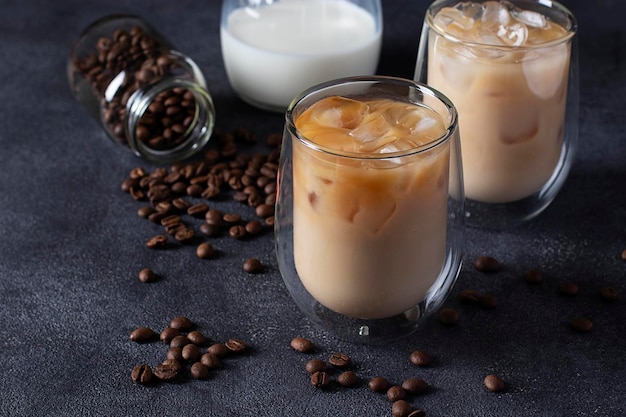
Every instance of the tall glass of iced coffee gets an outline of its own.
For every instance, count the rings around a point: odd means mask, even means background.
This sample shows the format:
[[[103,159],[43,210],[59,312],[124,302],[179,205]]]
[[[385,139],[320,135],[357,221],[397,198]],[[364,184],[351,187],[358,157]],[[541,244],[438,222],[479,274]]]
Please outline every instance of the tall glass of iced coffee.
[[[575,35],[577,27],[575,18],[567,9],[554,1],[530,0],[467,0],[437,0],[429,8],[425,18],[416,67],[415,79],[434,87],[449,97],[459,111],[459,123],[462,145],[468,225],[498,229],[517,224],[536,216],[550,204],[565,182],[575,153],[578,131],[578,83]]]
[[[308,90],[293,101],[287,111],[280,164],[275,226],[277,258],[284,281],[294,300],[309,319],[344,338],[362,342],[388,341],[413,332],[423,317],[440,306],[455,281],[461,264],[464,230],[463,185],[456,110],[448,99],[433,89],[409,80],[386,77],[351,77],[319,85]]]

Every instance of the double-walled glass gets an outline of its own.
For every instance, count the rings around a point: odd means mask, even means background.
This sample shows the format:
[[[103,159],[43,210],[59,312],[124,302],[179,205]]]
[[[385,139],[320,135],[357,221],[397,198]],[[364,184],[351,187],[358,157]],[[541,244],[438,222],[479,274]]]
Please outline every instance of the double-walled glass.
[[[464,205],[461,160],[456,110],[449,100],[433,89],[409,80],[375,76],[340,79],[313,87],[294,100],[287,111],[280,162],[275,228],[277,257],[283,280],[296,303],[310,320],[342,338],[358,342],[384,342],[412,333],[425,316],[439,307],[454,284],[461,264],[464,238]],[[378,138],[362,134],[370,128],[377,135],[395,131],[395,124],[402,123],[406,131],[416,131],[434,123],[434,119],[412,117],[427,111],[440,121],[441,130],[420,145],[404,146],[405,138],[397,137],[377,151],[354,151],[338,150],[339,136],[304,134],[318,129],[306,126],[307,120],[322,120],[322,130],[334,124],[343,125],[342,138],[355,137],[358,149],[373,149]],[[379,100],[399,104],[397,108],[359,120]],[[338,104],[313,113],[305,114],[325,99]]]
[[[438,0],[430,6],[426,15],[418,53],[415,80],[428,84],[442,92],[452,100],[458,111],[462,145],[468,225],[499,229],[519,224],[536,216],[551,203],[565,182],[575,155],[578,133],[578,74],[576,34],[577,26],[574,15],[555,1],[527,0],[493,1],[475,0],[461,3],[457,0]]]

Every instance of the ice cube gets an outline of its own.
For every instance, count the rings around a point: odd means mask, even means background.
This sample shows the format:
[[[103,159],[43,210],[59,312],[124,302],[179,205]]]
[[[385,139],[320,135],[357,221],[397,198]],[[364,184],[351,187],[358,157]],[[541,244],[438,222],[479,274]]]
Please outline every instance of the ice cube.
[[[497,32],[497,36],[503,41],[505,45],[517,47],[525,44],[528,37],[528,30],[526,26],[520,23],[514,23],[512,24],[504,25],[500,25]]]
[[[500,25],[506,25],[510,22],[511,18],[509,11],[504,2],[494,1],[488,1],[483,4],[483,8],[482,12],[481,21],[485,24],[496,27]]]
[[[528,10],[524,10],[517,8],[510,11],[514,18],[520,22],[528,26],[542,29],[548,27],[548,22],[545,16],[540,13]]]
[[[350,136],[360,143],[359,150],[366,152],[371,152],[379,148],[390,140],[385,136],[391,131],[392,127],[383,114],[378,113],[364,119],[361,124],[350,132]]]
[[[473,17],[466,15],[463,10],[457,8],[447,7],[442,9],[436,14],[434,24],[444,29],[449,33],[456,35],[463,33],[472,29],[474,25],[474,21]]]
[[[534,94],[543,99],[549,99],[558,94],[560,89],[564,89],[568,74],[569,56],[569,48],[564,44],[559,44],[539,53],[538,52],[533,56],[527,56],[522,65],[523,71],[529,88]]]
[[[340,128],[353,129],[360,125],[369,110],[369,106],[365,103],[347,98],[336,96],[317,102],[308,110],[312,112],[312,118],[316,119],[321,124],[325,126]]]

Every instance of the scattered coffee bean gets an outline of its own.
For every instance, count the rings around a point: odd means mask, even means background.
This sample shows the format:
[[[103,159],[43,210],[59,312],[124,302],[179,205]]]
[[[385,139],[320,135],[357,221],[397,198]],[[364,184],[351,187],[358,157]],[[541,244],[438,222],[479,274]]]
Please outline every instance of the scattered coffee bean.
[[[137,211],[138,216],[145,219],[149,219],[147,218],[156,211],[152,206],[141,206]]]
[[[166,235],[157,235],[153,237],[146,243],[146,247],[153,249],[158,249],[163,248],[167,246],[168,238]]]
[[[347,367],[350,363],[350,356],[340,352],[337,352],[330,355],[329,362],[331,364],[334,366],[341,368]]]
[[[230,338],[225,344],[226,348],[230,351],[234,353],[242,353],[246,351],[248,347],[246,343],[242,340],[238,338]]]
[[[571,329],[577,332],[582,333],[587,333],[591,331],[593,327],[593,322],[588,319],[581,317],[574,319],[570,321],[569,325]]]
[[[337,381],[341,386],[346,387],[353,387],[357,385],[360,381],[360,379],[356,374],[355,372],[351,371],[344,371],[337,377]]]
[[[227,223],[233,225],[240,223],[242,219],[240,215],[235,213],[228,213],[223,215],[222,220]]]
[[[305,365],[305,369],[308,373],[312,374],[316,372],[321,372],[326,371],[327,367],[326,362],[322,361],[322,360],[317,358],[313,358],[308,361]]]
[[[331,379],[329,374],[323,371],[319,371],[314,373],[311,375],[311,383],[314,387],[321,388],[327,387],[330,383]]]
[[[625,261],[626,261],[626,249],[624,249],[621,254],[621,259]]]
[[[195,330],[188,333],[187,336],[190,342],[197,346],[201,346],[205,344],[207,340],[206,336],[201,332],[197,330]]]
[[[411,378],[404,380],[401,386],[408,393],[412,395],[417,395],[425,393],[429,388],[429,384],[421,378],[413,377],[415,378]]]
[[[203,259],[207,259],[212,257],[214,253],[214,249],[212,245],[211,244],[207,242],[202,242],[196,249],[196,254],[198,258]]]
[[[150,366],[146,364],[137,364],[133,369],[131,373],[131,377],[134,382],[143,385],[149,384],[151,381],[153,372]]]
[[[441,324],[448,326],[453,326],[457,324],[460,320],[460,315],[458,311],[452,308],[443,308],[439,313],[439,320]]]
[[[138,328],[137,328],[131,332],[130,336],[130,340],[141,343],[150,341],[157,335],[152,329],[148,327],[143,326]]]
[[[210,346],[207,350],[207,352],[217,356],[219,358],[227,356],[230,352],[230,350],[223,344],[219,343],[215,343]]]
[[[171,360],[175,360],[179,362],[183,361],[184,359],[182,355],[182,348],[180,347],[170,347],[166,353],[166,358]]]
[[[188,318],[184,316],[179,316],[174,318],[173,318],[170,323],[170,327],[177,329],[181,331],[186,331],[192,328],[194,326],[193,325],[192,321]]]
[[[569,281],[563,281],[565,282],[561,282],[558,286],[558,292],[562,295],[570,296],[574,296],[578,295],[579,291],[579,289],[578,285],[573,282]]]
[[[212,370],[214,369],[218,369],[222,367],[222,362],[220,358],[216,355],[212,353],[207,352],[202,355],[200,359],[201,363],[205,365],[208,369]]]
[[[378,393],[383,393],[387,392],[391,385],[389,381],[385,378],[381,376],[378,376],[373,378],[369,381],[368,385],[371,391]]]
[[[488,374],[484,379],[484,384],[487,389],[492,392],[500,392],[504,390],[505,386],[505,384],[503,380],[498,376],[494,374]]]
[[[396,385],[392,386],[388,389],[386,394],[388,399],[393,402],[400,400],[402,400],[406,397],[406,393],[404,389],[399,386]]]
[[[275,206],[274,205],[265,203],[266,204],[260,204],[260,205],[256,207],[255,211],[257,216],[261,218],[267,218],[274,215]]]
[[[426,414],[423,410],[417,409],[415,410],[414,410],[406,417],[425,417],[426,415]]]
[[[417,366],[424,367],[428,366],[431,362],[431,358],[428,352],[424,350],[420,349],[419,349],[417,350],[416,350],[411,353],[409,358],[411,363]]]
[[[208,378],[209,374],[209,370],[207,366],[200,362],[195,362],[191,367],[190,372],[191,370],[191,374],[194,379],[203,380]]]
[[[159,365],[154,369],[154,375],[159,379],[163,381],[170,381],[176,378],[180,373],[181,367],[176,365],[172,363],[163,363]]]
[[[244,262],[243,266],[243,270],[246,272],[253,274],[259,273],[263,271],[264,267],[262,263],[256,258],[249,258]]]
[[[183,368],[184,368],[180,360],[172,358],[166,358],[162,363],[162,365],[165,365],[173,367],[178,373],[182,372]]]
[[[198,203],[188,207],[186,211],[188,215],[195,217],[200,217],[198,218],[204,217],[206,213],[209,209],[208,205],[204,203]]]
[[[525,281],[530,284],[538,284],[542,282],[543,280],[543,273],[538,269],[531,269],[526,273],[525,277]]]
[[[614,301],[618,298],[618,294],[617,290],[613,287],[603,287],[599,289],[599,294],[602,300],[609,302],[613,302]]]
[[[293,339],[292,338],[290,345],[293,349],[299,352],[304,353],[311,353],[314,349],[314,343],[309,340],[305,338],[301,337],[297,337]]]
[[[246,232],[250,235],[256,235],[262,232],[263,230],[263,226],[260,221],[256,220],[253,220],[246,223],[245,228]]]
[[[410,404],[405,400],[401,399],[394,402],[392,406],[392,415],[395,417],[408,417],[412,410],[413,410]]]
[[[188,344],[182,347],[182,356],[184,360],[191,363],[196,362],[200,360],[201,354],[200,349],[195,345],[191,343]]]
[[[144,283],[148,283],[155,282],[158,278],[157,274],[152,270],[148,268],[144,268],[139,272],[138,277],[139,280]]]
[[[244,225],[234,225],[229,228],[229,236],[235,239],[244,239],[247,235],[247,233]]]
[[[462,303],[467,304],[477,304],[479,300],[480,295],[477,290],[470,289],[466,289],[461,291],[459,295],[459,299]]]
[[[178,335],[173,338],[170,342],[170,347],[178,347],[182,348],[190,343],[189,339],[184,335]]]
[[[498,272],[501,268],[501,264],[496,258],[489,256],[480,256],[475,260],[474,265],[476,269],[482,272]]]
[[[180,331],[177,329],[169,327],[166,327],[160,334],[160,340],[165,343],[169,345],[172,340],[172,339],[180,334]]]
[[[497,299],[494,295],[490,294],[484,294],[479,297],[479,302],[481,306],[482,307],[488,309],[493,309],[497,307]]]

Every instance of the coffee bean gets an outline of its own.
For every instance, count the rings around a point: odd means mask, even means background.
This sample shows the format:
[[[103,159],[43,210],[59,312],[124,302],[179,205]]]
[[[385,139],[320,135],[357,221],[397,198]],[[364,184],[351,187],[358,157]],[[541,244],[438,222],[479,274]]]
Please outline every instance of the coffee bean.
[[[405,380],[402,384],[402,388],[408,393],[412,395],[417,395],[425,393],[429,388],[429,384],[421,378],[413,377],[415,378],[410,378]]]
[[[340,352],[336,352],[336,353],[331,354],[329,359],[329,363],[337,367],[342,368],[347,367],[350,363],[350,358],[349,356],[345,354]]]
[[[189,339],[184,335],[178,335],[173,338],[170,342],[170,347],[178,347],[182,348],[190,343]]]
[[[378,393],[386,393],[391,385],[387,379],[381,376],[378,376],[373,378],[369,381],[368,385],[371,391]]]
[[[207,341],[207,339],[203,333],[197,330],[188,333],[187,336],[190,342],[197,346],[201,346],[205,344]]]
[[[140,207],[137,212],[138,216],[145,219],[149,219],[147,218],[156,211],[155,210],[152,206],[142,206],[144,207]]]
[[[260,205],[256,207],[255,211],[257,216],[261,218],[266,218],[274,215],[274,211],[275,209],[274,205],[268,204],[264,203],[266,204],[260,204]]]
[[[134,382],[140,384],[145,385],[150,383],[152,378],[152,370],[150,366],[146,364],[137,364],[133,369],[131,373],[131,377]]]
[[[530,284],[538,284],[542,282],[543,280],[543,273],[538,269],[531,269],[526,273],[525,277],[525,281]]]
[[[301,337],[297,337],[293,339],[292,338],[290,345],[293,349],[299,352],[305,353],[309,353],[313,351],[314,349],[314,343],[309,340],[305,338]]]
[[[558,292],[562,295],[570,296],[574,296],[578,295],[579,291],[578,285],[570,281],[563,281],[565,282],[561,282],[558,286]]]
[[[245,226],[239,225],[235,225],[229,228],[229,236],[235,239],[242,239],[246,237],[247,236],[247,232],[246,231]]]
[[[258,259],[254,258],[249,258],[244,262],[243,266],[243,270],[246,272],[253,274],[259,273],[263,271],[264,267],[262,263]]]
[[[263,230],[263,225],[258,220],[254,220],[249,222],[245,225],[245,231],[250,235],[256,235],[262,232]]]
[[[179,375],[181,370],[180,366],[172,363],[165,363],[167,364],[162,363],[157,366],[154,370],[154,375],[159,379],[163,381],[170,381],[174,379]]]
[[[312,359],[310,359],[305,365],[305,369],[308,373],[312,374],[316,372],[321,372],[326,371],[327,367],[326,363],[320,359],[316,358]]]
[[[319,388],[323,388],[327,387],[330,383],[331,379],[329,374],[323,371],[319,371],[314,373],[311,376],[311,382],[314,387]]]
[[[411,363],[417,366],[424,367],[428,366],[431,362],[431,358],[428,352],[424,350],[420,349],[419,349],[417,350],[416,350],[411,353],[409,358]]]
[[[425,417],[426,415],[426,414],[423,410],[417,409],[415,410],[414,410],[406,417]]]
[[[626,261],[626,249],[624,249],[621,254],[621,259],[625,261]]]
[[[203,259],[207,259],[212,257],[214,253],[214,249],[212,245],[211,244],[207,242],[202,242],[196,249],[196,254],[198,258]]]
[[[242,219],[240,215],[235,213],[228,213],[223,215],[222,220],[227,223],[232,225],[240,223]]]
[[[346,387],[353,387],[357,385],[360,381],[360,378],[352,371],[344,371],[337,377],[337,381],[341,386]]]
[[[462,303],[467,304],[474,304],[478,303],[480,295],[479,295],[478,291],[470,289],[466,289],[461,291],[459,295],[459,299]]]
[[[489,256],[480,256],[475,260],[474,265],[476,269],[482,272],[498,272],[501,268],[501,264],[496,258]]]
[[[488,309],[493,309],[497,307],[497,299],[494,295],[490,294],[484,294],[479,297],[479,302],[482,307]]]
[[[183,331],[187,331],[193,327],[193,323],[192,322],[188,317],[184,316],[179,316],[174,318],[173,318],[170,323],[170,327]]]
[[[504,390],[505,386],[505,384],[503,380],[498,376],[494,374],[488,374],[484,379],[484,384],[487,389],[492,392],[500,392]]]
[[[148,268],[144,268],[139,272],[138,277],[139,280],[144,283],[148,283],[155,282],[158,278],[157,274],[154,273],[154,271]]]
[[[203,380],[208,378],[209,374],[209,370],[207,366],[200,362],[195,362],[191,367],[190,372],[191,370],[191,374],[194,379]]]
[[[230,338],[225,344],[226,348],[230,351],[234,353],[242,353],[246,351],[248,347],[246,343],[242,340],[238,338]]]
[[[216,343],[212,345],[207,349],[207,352],[217,356],[218,357],[223,357],[227,356],[230,352],[230,351],[224,344],[218,343]]]
[[[410,404],[405,400],[398,400],[393,403],[392,408],[392,415],[395,417],[408,417],[408,416],[411,412],[413,410]]]
[[[392,386],[388,389],[386,394],[388,399],[393,402],[400,400],[402,400],[406,397],[406,393],[402,387],[395,385],[393,386]]]
[[[460,320],[460,316],[457,310],[450,308],[445,308],[439,311],[439,320],[441,324],[448,326],[453,326],[457,324]]]
[[[180,331],[177,329],[170,327],[166,327],[160,334],[160,340],[169,345],[173,338],[179,335],[180,335]]]
[[[223,219],[223,215],[220,210],[215,209],[211,209],[206,212],[205,217],[206,222],[211,225],[216,226],[222,226],[224,222]]]
[[[163,248],[167,246],[168,237],[165,235],[157,235],[153,237],[146,243],[146,247],[153,249]]]
[[[182,347],[182,356],[184,360],[191,363],[196,362],[200,360],[201,354],[199,347],[191,343],[188,344]]]
[[[609,302],[613,302],[614,301],[618,298],[618,294],[617,290],[613,287],[603,287],[599,289],[599,294],[602,300]]]
[[[218,369],[222,367],[222,362],[218,356],[214,354],[207,352],[202,355],[200,359],[201,363],[205,365],[208,369],[212,370],[213,369]]]
[[[175,232],[174,238],[178,241],[182,243],[186,243],[191,241],[194,238],[195,234],[193,229],[185,227]]]
[[[582,333],[587,333],[591,331],[593,327],[593,322],[588,319],[581,317],[574,319],[570,321],[569,326],[571,329],[577,332]]]
[[[166,353],[166,358],[170,360],[174,360],[180,362],[184,360],[183,356],[182,355],[182,348],[180,347],[170,347]]]
[[[130,340],[141,343],[150,341],[152,339],[157,335],[151,328],[143,326],[135,329],[131,332],[130,336]]]
[[[179,373],[183,370],[183,366],[180,362],[180,360],[172,358],[166,358],[162,363],[162,365],[166,365],[171,366]]]
[[[209,209],[208,205],[204,203],[198,203],[191,206],[187,209],[187,214],[194,217],[200,217],[198,218],[204,217],[206,213]]]

